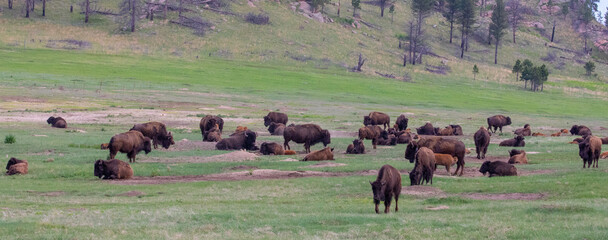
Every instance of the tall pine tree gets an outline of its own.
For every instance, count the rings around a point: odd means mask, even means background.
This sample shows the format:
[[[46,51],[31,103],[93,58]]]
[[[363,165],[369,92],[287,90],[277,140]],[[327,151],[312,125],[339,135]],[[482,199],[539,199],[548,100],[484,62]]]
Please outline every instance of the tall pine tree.
[[[497,59],[498,47],[501,39],[506,32],[504,31],[508,26],[507,15],[503,1],[504,0],[496,0],[496,4],[493,11],[491,19],[490,28],[490,33],[495,40],[495,64],[497,64]]]
[[[464,56],[464,52],[466,44],[468,40],[468,36],[472,28],[472,27],[476,20],[475,7],[475,0],[459,0],[459,9],[457,18],[458,22],[461,26],[461,58],[465,57]]]

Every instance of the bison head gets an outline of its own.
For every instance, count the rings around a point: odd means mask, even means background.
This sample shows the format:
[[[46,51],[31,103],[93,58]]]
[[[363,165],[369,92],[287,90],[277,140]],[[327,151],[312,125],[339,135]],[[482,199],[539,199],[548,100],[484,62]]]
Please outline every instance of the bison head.
[[[97,160],[94,164],[94,176],[101,178],[103,176],[105,169],[105,165],[103,160]]]
[[[378,204],[381,201],[385,201],[385,193],[387,185],[388,184],[384,181],[379,181],[371,182],[370,180],[370,184],[372,188],[373,193],[373,197],[374,203]]]
[[[511,125],[512,123],[512,122],[510,117],[506,117],[506,125]]]
[[[8,162],[6,166],[6,170],[9,170],[10,166],[11,166],[18,163],[18,160],[16,158],[12,157]]]
[[[265,142],[261,144],[260,149],[260,153],[262,153],[264,155],[268,155],[270,154],[269,147],[268,148],[269,143]]]
[[[147,137],[144,137],[143,148],[144,146],[143,150],[145,151],[145,154],[147,154],[152,151],[152,148],[151,139]]]
[[[364,120],[363,123],[365,126],[372,125],[372,119],[368,116],[364,116]]]
[[[529,124],[525,124],[524,127],[525,129],[530,128],[530,125]]]
[[[520,135],[517,135],[515,138],[518,143],[524,140],[524,137]]]
[[[420,171],[416,171],[416,169],[414,169],[409,173],[410,181],[410,185],[419,185],[422,178],[422,173]]]
[[[255,145],[256,137],[257,137],[256,133],[250,130],[246,130],[244,133],[245,138],[244,147],[249,150],[258,150],[258,149]]]
[[[383,129],[380,133],[380,138],[387,139],[389,138],[389,134],[388,131],[384,130]]]
[[[48,118],[47,121],[48,124],[54,124],[56,122],[56,118],[51,116],[51,117]]]
[[[363,145],[363,141],[359,139],[355,139],[354,141],[353,139],[353,146],[355,146],[355,147]]]
[[[571,135],[573,135],[578,134],[578,125],[573,125],[570,130]]]
[[[169,145],[174,145],[175,143],[173,139],[172,133],[170,131],[165,137],[160,139],[161,141],[162,147],[165,147],[163,148],[167,149],[171,146]]]
[[[269,127],[267,126],[271,125],[271,120],[268,116],[264,116],[264,126]]]
[[[489,172],[490,168],[490,161],[485,161],[481,166],[479,170],[479,172],[483,174],[485,176],[486,173]]]
[[[508,151],[510,156],[511,157],[515,155],[521,154],[522,152],[522,150],[515,149],[511,149],[513,150]]]
[[[412,164],[415,160],[416,154],[418,150],[419,147],[416,142],[410,142],[407,146],[405,152],[405,158],[408,159]]]
[[[322,141],[324,145],[324,147],[331,143],[331,136],[328,130],[322,130],[321,132],[323,137],[323,141]]]
[[[581,142],[577,145],[579,145],[579,156],[584,160],[590,159],[590,147],[588,143],[586,142]]]

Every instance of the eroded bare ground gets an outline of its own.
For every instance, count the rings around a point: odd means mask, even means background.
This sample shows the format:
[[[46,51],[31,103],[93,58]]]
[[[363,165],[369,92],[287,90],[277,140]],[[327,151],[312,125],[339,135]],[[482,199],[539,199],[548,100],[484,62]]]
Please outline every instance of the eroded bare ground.
[[[414,196],[422,198],[443,198],[451,196],[456,196],[473,199],[480,200],[536,200],[543,199],[549,195],[542,193],[507,193],[495,194],[473,193],[448,194],[437,188],[430,186],[424,185],[419,186],[409,186],[403,187],[401,193],[407,195]]]
[[[167,163],[194,163],[217,162],[237,162],[250,161],[255,160],[258,156],[256,154],[244,151],[234,151],[224,154],[216,155],[208,157],[193,156],[189,156],[170,158],[162,158],[156,157],[146,158],[142,158],[137,162],[144,162]]]

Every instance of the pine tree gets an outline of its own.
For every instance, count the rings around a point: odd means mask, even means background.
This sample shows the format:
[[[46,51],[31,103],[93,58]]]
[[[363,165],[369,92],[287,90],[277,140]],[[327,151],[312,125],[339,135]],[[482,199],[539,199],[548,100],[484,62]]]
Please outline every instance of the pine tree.
[[[515,73],[516,73],[516,81],[519,80],[519,74],[522,70],[522,64],[520,60],[518,59],[517,59],[514,66],[513,67],[512,72]]]
[[[446,8],[442,15],[444,16],[446,20],[450,23],[450,43],[452,43],[453,35],[453,25],[456,20],[457,15],[459,7],[458,5],[459,1],[457,0],[446,0],[446,4],[447,4]]]
[[[395,7],[393,3],[389,8],[389,12],[391,15],[391,25],[393,22]]]
[[[352,0],[351,3],[353,7],[353,17],[356,17],[356,13],[357,9],[360,9],[360,0]]]
[[[495,40],[496,44],[495,49],[495,64],[497,64],[497,57],[498,47],[500,43],[501,38],[505,34],[504,30],[508,27],[507,16],[506,9],[505,11],[505,6],[502,0],[496,0],[496,5],[493,11],[490,26],[490,33]]]
[[[473,71],[472,71],[474,75],[474,81],[476,78],[476,74],[480,73],[479,72],[479,70],[476,64],[475,64],[473,68]]]
[[[457,18],[458,22],[461,26],[461,58],[465,57],[464,56],[464,52],[467,40],[468,40],[468,35],[470,32],[472,27],[476,20],[475,9],[475,4],[474,0],[459,0],[459,13]]]
[[[587,62],[584,66],[584,67],[586,71],[586,75],[589,76],[590,76],[595,69],[595,64],[591,61]]]

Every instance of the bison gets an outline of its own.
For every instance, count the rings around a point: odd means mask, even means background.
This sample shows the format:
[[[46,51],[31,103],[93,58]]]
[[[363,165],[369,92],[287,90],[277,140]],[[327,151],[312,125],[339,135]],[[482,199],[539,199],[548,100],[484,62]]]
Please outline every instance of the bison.
[[[424,125],[418,128],[416,128],[418,134],[421,135],[435,135],[435,129],[431,123],[428,122]]]
[[[570,130],[570,133],[573,135],[578,135],[583,136],[592,135],[592,134],[591,130],[587,127],[583,125],[573,125]]]
[[[363,122],[365,126],[374,125],[383,125],[385,131],[386,129],[390,124],[390,118],[387,114],[380,112],[370,112],[368,116],[364,116],[364,120]]]
[[[503,146],[518,147],[525,147],[525,138],[522,136],[518,135],[511,139],[505,140],[499,143],[499,146]]]
[[[128,163],[121,161],[117,159],[113,159],[109,160],[97,160],[94,164],[94,176],[105,179],[130,179],[133,175],[133,171],[131,167]]]
[[[547,135],[544,134],[539,132],[534,132],[536,133],[532,133],[532,136],[543,136],[543,137]]]
[[[395,134],[397,139],[396,143],[399,144],[407,144],[415,139],[417,139],[417,136],[413,133],[402,131]]]
[[[488,145],[489,147],[490,139],[490,134],[488,130],[487,130],[482,126],[474,135],[474,140],[476,148],[477,158],[478,159],[485,159],[485,154],[486,156]]]
[[[326,147],[326,148],[312,152],[306,155],[303,159],[303,161],[317,161],[330,160],[334,160],[334,157],[333,152],[334,148]]]
[[[410,177],[411,185],[421,185],[425,180],[428,185],[428,183],[432,184],[432,180],[434,171],[436,167],[435,156],[432,150],[425,147],[421,147],[415,155],[415,165],[413,169],[410,173]],[[414,162],[411,159],[410,162]]]
[[[411,142],[407,145],[405,153],[405,158],[412,162],[415,158],[416,152],[422,147],[426,147],[430,149],[435,153],[449,154],[458,158],[456,171],[454,173],[455,176],[460,168],[460,176],[462,176],[464,171],[464,167],[465,163],[464,158],[466,150],[465,146],[463,142],[455,139],[450,139],[439,137],[428,137],[422,138],[416,142]]]
[[[236,128],[234,133],[230,134],[230,136],[232,136],[244,131],[248,130],[248,128],[243,126],[237,126],[237,128]],[[219,126],[218,129],[219,131]]]
[[[531,136],[531,129],[529,124],[525,124],[523,128],[516,129],[514,132],[514,134],[524,136]]]
[[[458,136],[462,136],[463,134],[462,127],[459,125],[449,125],[452,127],[453,131],[453,135]]]
[[[494,134],[498,128],[502,134],[502,127],[504,126],[511,125],[511,118],[503,115],[496,115],[488,118],[487,117],[488,129],[490,132],[491,130]],[[493,132],[492,129],[492,128],[494,128]]]
[[[356,140],[353,140],[352,144],[349,144],[346,151],[346,154],[365,154],[365,148],[362,140],[358,139],[354,139]]]
[[[141,124],[135,124],[129,131],[133,130],[141,132],[145,137],[152,139],[154,149],[157,149],[160,141],[163,148],[168,149],[170,145],[174,145],[175,143],[171,132],[167,132],[165,124],[158,122],[150,122]]]
[[[401,181],[401,176],[398,170],[390,165],[385,165],[380,168],[376,181],[372,182],[370,180],[370,184],[372,188],[373,195],[373,199],[375,206],[375,211],[378,215],[379,211],[378,207],[380,202],[380,201],[384,201],[385,208],[384,213],[389,213],[390,209],[391,201],[394,196],[395,200],[395,212],[399,211],[398,210],[398,201],[400,193],[402,188]]]
[[[281,123],[284,125],[286,125],[288,121],[288,117],[285,113],[275,112],[270,112],[265,116],[264,117],[264,126],[268,127],[272,123]]]
[[[451,126],[447,126],[447,127],[443,129],[437,128],[435,128],[435,135],[442,136],[449,136],[453,135],[453,128]]]
[[[383,131],[381,127],[373,125],[371,126],[365,126],[360,128],[358,133],[359,139],[363,140],[366,139],[371,139],[372,141],[373,148],[376,149],[376,147],[378,139]]]
[[[517,169],[512,165],[508,163],[500,161],[496,161],[492,162],[488,161],[485,161],[480,168],[479,171],[480,172],[485,176],[486,173],[489,173],[489,177],[500,176],[517,176]]]
[[[603,137],[605,138],[601,138],[602,144],[608,144],[608,137]]]
[[[260,149],[260,153],[262,153],[264,155],[284,155],[285,153],[284,149],[282,148],[284,147],[279,144],[274,142],[265,142],[261,144]]]
[[[331,138],[330,134],[328,130],[321,129],[321,127],[315,124],[304,124],[300,125],[291,125],[286,127],[283,135],[284,139],[284,149],[290,149],[289,142],[293,141],[297,143],[304,143],[306,153],[310,153],[310,146],[311,146],[317,143],[322,142],[325,148],[331,142]]]
[[[135,162],[136,154],[143,150],[147,155],[151,150],[151,139],[144,136],[141,132],[137,131],[128,131],[128,132],[117,134],[112,137],[109,144],[110,159],[114,159],[117,153],[117,152],[126,153],[128,158],[129,158],[129,162]]]
[[[602,159],[604,159],[608,158],[608,151],[604,152],[600,155],[601,160]]]
[[[215,124],[215,126],[209,130],[203,133],[203,141],[212,142],[219,142],[221,139],[222,141],[221,132],[218,124]],[[241,133],[245,131],[240,131],[242,132],[237,132],[230,135],[231,136],[233,136]]]
[[[100,145],[100,149],[104,150],[109,148],[109,143],[103,143]]]
[[[6,174],[8,175],[12,175],[19,174],[23,175],[28,173],[28,164],[27,160],[22,160],[11,157],[7,163],[6,168]]]
[[[281,123],[273,123],[275,122],[269,124],[268,130],[271,135],[277,135],[282,136],[284,133],[285,128],[286,128],[285,124]]]
[[[449,173],[447,174],[451,174],[450,169],[451,166],[457,162],[457,158],[456,158],[451,155],[447,154],[442,154],[436,153],[434,154],[435,160],[435,165],[434,167],[436,171],[437,166],[440,165],[445,166],[446,170]]]
[[[66,120],[61,117],[54,117],[52,116],[48,118],[47,121],[48,124],[51,124],[52,127],[59,128],[66,128],[67,126]]]
[[[407,129],[409,119],[403,114],[401,114],[397,119],[395,123],[395,129],[398,131],[403,131]]]
[[[381,137],[377,138],[376,143],[378,145],[382,145],[386,146],[391,145],[396,145],[397,143],[397,137],[394,137],[396,136],[392,134],[388,134],[387,131],[383,131],[380,136]]]
[[[224,123],[223,119],[217,116],[211,115],[206,115],[206,116],[202,118],[199,124],[200,129],[203,136],[203,141],[205,141],[206,140],[204,136],[206,131],[208,131],[213,128],[216,124],[219,126],[220,133],[223,132],[223,127]]]
[[[221,140],[216,144],[216,149],[221,150],[239,150],[244,149],[254,151],[259,149],[255,145],[256,137],[257,139],[257,134],[251,130],[248,130]]]
[[[591,136],[587,136],[583,142],[579,143],[579,155],[583,161],[583,168],[585,168],[585,163],[587,163],[587,167],[590,168],[593,166],[593,168],[598,168],[598,164],[601,151],[601,147],[602,143],[600,138],[595,136],[589,135]]]
[[[510,157],[508,161],[508,163],[513,164],[518,164],[516,163],[523,164],[527,164],[528,162],[527,155],[526,157],[526,152],[523,150],[511,149],[513,150],[509,151]]]

